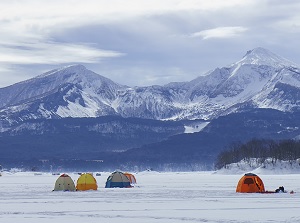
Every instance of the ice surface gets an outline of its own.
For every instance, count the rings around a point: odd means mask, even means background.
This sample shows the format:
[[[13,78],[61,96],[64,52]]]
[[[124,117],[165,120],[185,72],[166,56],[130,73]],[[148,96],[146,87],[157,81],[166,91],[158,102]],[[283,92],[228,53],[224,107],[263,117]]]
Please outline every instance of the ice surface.
[[[287,191],[293,190],[297,193],[261,194],[244,194],[236,193],[235,189],[238,181],[243,174],[235,174],[227,175],[210,172],[190,172],[172,173],[142,172],[135,174],[138,183],[136,187],[123,189],[119,188],[109,189],[104,187],[106,179],[110,173],[101,173],[101,176],[96,176],[99,187],[97,191],[75,192],[52,192],[57,177],[45,172],[39,176],[32,173],[4,173],[0,180],[0,222],[11,223],[71,222],[76,223],[82,222],[97,223],[101,222],[108,223],[130,222],[135,223],[167,223],[190,222],[237,222],[241,223],[246,222],[300,222],[300,209],[300,174],[274,175],[260,175],[267,190],[274,190],[280,186],[284,186]],[[67,173],[76,181],[80,175]]]

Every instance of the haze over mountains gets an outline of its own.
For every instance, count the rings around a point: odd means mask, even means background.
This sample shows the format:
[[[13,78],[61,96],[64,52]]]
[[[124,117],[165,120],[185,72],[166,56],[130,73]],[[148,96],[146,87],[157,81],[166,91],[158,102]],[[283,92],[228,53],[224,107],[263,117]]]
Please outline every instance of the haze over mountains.
[[[159,133],[163,130],[166,134],[161,137],[156,136],[150,140],[129,145],[125,149],[114,145],[113,148],[125,150],[150,143],[165,140],[170,136],[184,133],[184,125],[193,123],[186,120],[198,120],[194,126],[204,123],[212,123],[220,117],[238,113],[243,113],[257,109],[269,109],[271,115],[274,109],[286,116],[300,111],[300,70],[297,65],[263,48],[256,48],[247,52],[242,59],[228,66],[214,69],[206,74],[188,82],[169,83],[163,86],[131,87],[116,83],[105,77],[97,74],[80,65],[74,65],[50,71],[34,78],[0,89],[0,132],[11,137],[27,133],[35,135],[50,131],[48,125],[41,125],[42,120],[64,120],[64,118],[103,118],[107,117],[133,118],[147,122],[151,120],[170,120],[177,121],[176,127],[168,125],[165,129],[161,127],[157,129],[156,125],[162,125],[155,123],[149,131]],[[103,134],[109,130],[111,134],[118,134],[112,126],[119,125],[114,122],[103,128],[98,128],[97,132]],[[213,128],[211,124],[209,124],[201,131],[204,132]],[[139,121],[135,121],[135,128],[139,130]],[[91,147],[91,151],[98,150],[98,147]],[[50,129],[56,129],[56,133],[60,132],[56,126]],[[216,151],[222,149],[223,143]],[[110,149],[100,149],[105,152]],[[297,126],[292,126],[298,131]]]

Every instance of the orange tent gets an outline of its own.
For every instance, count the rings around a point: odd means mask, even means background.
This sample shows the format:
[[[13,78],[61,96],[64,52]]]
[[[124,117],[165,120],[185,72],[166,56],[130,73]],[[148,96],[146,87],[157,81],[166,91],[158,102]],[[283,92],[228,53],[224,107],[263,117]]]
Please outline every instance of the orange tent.
[[[260,177],[259,177],[255,174],[251,173],[247,173],[240,179],[237,185],[236,192],[245,193],[260,193],[265,192],[264,184]]]
[[[77,183],[76,189],[81,191],[90,190],[97,190],[97,184],[96,180],[93,176],[92,174],[88,173],[84,173],[78,178]]]
[[[126,172],[124,174],[129,180],[131,185],[132,184],[136,184],[137,183],[136,180],[135,176],[133,174]]]

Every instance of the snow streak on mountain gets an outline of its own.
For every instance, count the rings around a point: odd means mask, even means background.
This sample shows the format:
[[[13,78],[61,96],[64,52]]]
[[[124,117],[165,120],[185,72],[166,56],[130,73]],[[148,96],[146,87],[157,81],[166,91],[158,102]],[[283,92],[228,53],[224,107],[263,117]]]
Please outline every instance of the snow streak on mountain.
[[[300,104],[300,70],[297,65],[263,48],[256,48],[248,52],[241,60],[229,66],[215,69],[189,82],[172,83],[162,86],[136,87],[130,87],[116,83],[87,69],[81,65],[74,65],[51,71],[31,79],[0,89],[0,112],[2,129],[5,125],[15,123],[24,120],[46,118],[45,119],[71,117],[96,117],[110,115],[118,115],[124,117],[135,117],[164,120],[171,119],[211,119],[234,112],[238,112],[248,108],[271,108],[283,111],[290,111],[299,110]]]

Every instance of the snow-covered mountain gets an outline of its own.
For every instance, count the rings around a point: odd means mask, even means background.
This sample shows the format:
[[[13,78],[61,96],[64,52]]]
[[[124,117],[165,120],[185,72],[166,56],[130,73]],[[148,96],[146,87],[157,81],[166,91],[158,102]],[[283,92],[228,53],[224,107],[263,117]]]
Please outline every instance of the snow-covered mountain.
[[[0,94],[1,120],[6,121],[10,123],[30,119],[47,118],[80,117],[94,117],[112,114],[116,113],[114,109],[111,105],[116,98],[120,89],[126,89],[127,87],[118,84],[85,68],[83,65],[74,65],[51,71],[31,79],[0,89]]]
[[[242,109],[244,106],[258,108],[272,108],[284,111],[288,111],[299,108],[300,79],[299,70],[295,64],[274,54],[267,50],[262,48],[255,48],[254,50],[248,51],[244,57],[239,61],[227,67],[218,68],[182,86],[181,88],[186,89],[185,103],[190,108],[183,110],[181,117],[195,118],[197,114],[202,118],[208,119],[233,112]]]
[[[74,65],[51,71],[31,79],[0,89],[0,111],[2,130],[9,125],[23,120],[43,118],[86,117],[96,117],[108,115],[119,115],[123,117],[135,117],[155,119],[209,119],[235,112],[248,108],[271,108],[283,111],[291,111],[298,110],[300,106],[300,70],[297,65],[263,48],[256,48],[248,52],[241,60],[229,66],[215,69],[189,82],[172,83],[162,86],[136,87],[130,87],[118,84],[85,68],[81,65]]]

